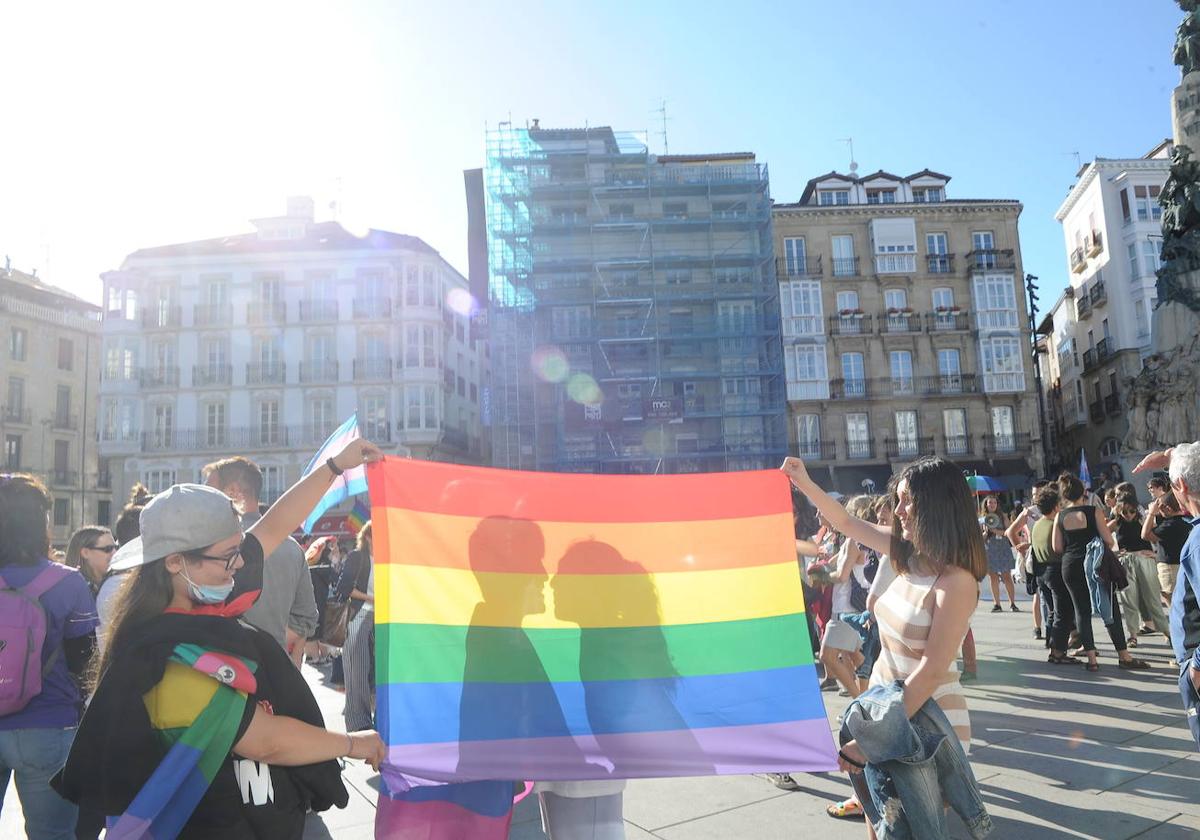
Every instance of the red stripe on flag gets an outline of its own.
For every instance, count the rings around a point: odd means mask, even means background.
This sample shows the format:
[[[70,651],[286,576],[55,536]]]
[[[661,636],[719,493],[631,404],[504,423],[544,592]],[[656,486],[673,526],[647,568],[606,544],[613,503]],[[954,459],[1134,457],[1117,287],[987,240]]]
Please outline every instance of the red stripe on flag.
[[[372,506],[391,507],[471,517],[502,516],[536,521],[581,522],[656,522],[728,519],[792,512],[787,478],[779,471],[770,470],[727,473],[642,476],[556,474],[494,469],[389,457],[367,468]]]

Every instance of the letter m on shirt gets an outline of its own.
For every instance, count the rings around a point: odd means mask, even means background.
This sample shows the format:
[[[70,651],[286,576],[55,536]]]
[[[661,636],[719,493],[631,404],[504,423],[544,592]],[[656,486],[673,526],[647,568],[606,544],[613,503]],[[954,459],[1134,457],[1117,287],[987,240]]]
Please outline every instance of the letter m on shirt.
[[[239,759],[234,762],[234,770],[240,791],[243,804],[261,806],[273,801],[273,789],[269,765],[246,759]]]

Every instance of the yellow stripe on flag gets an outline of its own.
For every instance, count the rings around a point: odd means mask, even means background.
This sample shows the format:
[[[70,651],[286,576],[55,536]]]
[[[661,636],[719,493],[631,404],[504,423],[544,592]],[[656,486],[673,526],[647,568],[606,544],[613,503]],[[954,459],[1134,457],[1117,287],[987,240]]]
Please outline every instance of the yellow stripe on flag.
[[[375,571],[377,622],[397,623],[544,628],[600,627],[631,627],[733,621],[795,613],[804,610],[797,563],[790,562],[728,570],[627,575],[540,575],[482,572],[395,564],[378,564]],[[487,604],[475,615],[485,591]]]

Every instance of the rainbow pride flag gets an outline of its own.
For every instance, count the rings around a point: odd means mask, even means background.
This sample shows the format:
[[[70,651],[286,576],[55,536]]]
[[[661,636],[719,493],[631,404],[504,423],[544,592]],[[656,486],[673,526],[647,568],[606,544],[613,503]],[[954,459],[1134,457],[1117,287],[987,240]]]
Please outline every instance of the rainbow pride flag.
[[[484,780],[572,780],[834,770],[835,751],[814,668],[796,559],[788,481],[777,471],[665,476],[593,476],[507,471],[389,458],[367,468],[374,525],[378,722],[388,750],[383,782],[394,794],[432,783]]]

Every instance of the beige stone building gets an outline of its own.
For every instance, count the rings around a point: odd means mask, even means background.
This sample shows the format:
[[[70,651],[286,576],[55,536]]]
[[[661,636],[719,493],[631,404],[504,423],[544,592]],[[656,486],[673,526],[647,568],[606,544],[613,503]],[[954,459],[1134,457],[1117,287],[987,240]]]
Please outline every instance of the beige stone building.
[[[809,181],[798,202],[773,206],[773,231],[780,288],[791,451],[804,457],[824,485],[845,493],[880,490],[897,467],[925,454],[943,455],[980,474],[1002,476],[1009,487],[1022,487],[1043,465],[1017,222],[1023,205],[1014,200],[947,199],[948,176],[927,170],[903,178],[883,171],[863,177],[832,172]]]
[[[0,431],[4,444],[4,472],[31,472],[44,480],[53,495],[52,530],[54,545],[63,545],[75,529],[84,524],[110,524],[109,481],[107,473],[98,468],[95,438],[95,410],[99,380],[100,340],[99,307],[7,265],[0,272],[0,330],[6,350],[0,354],[0,381],[4,389]]]

